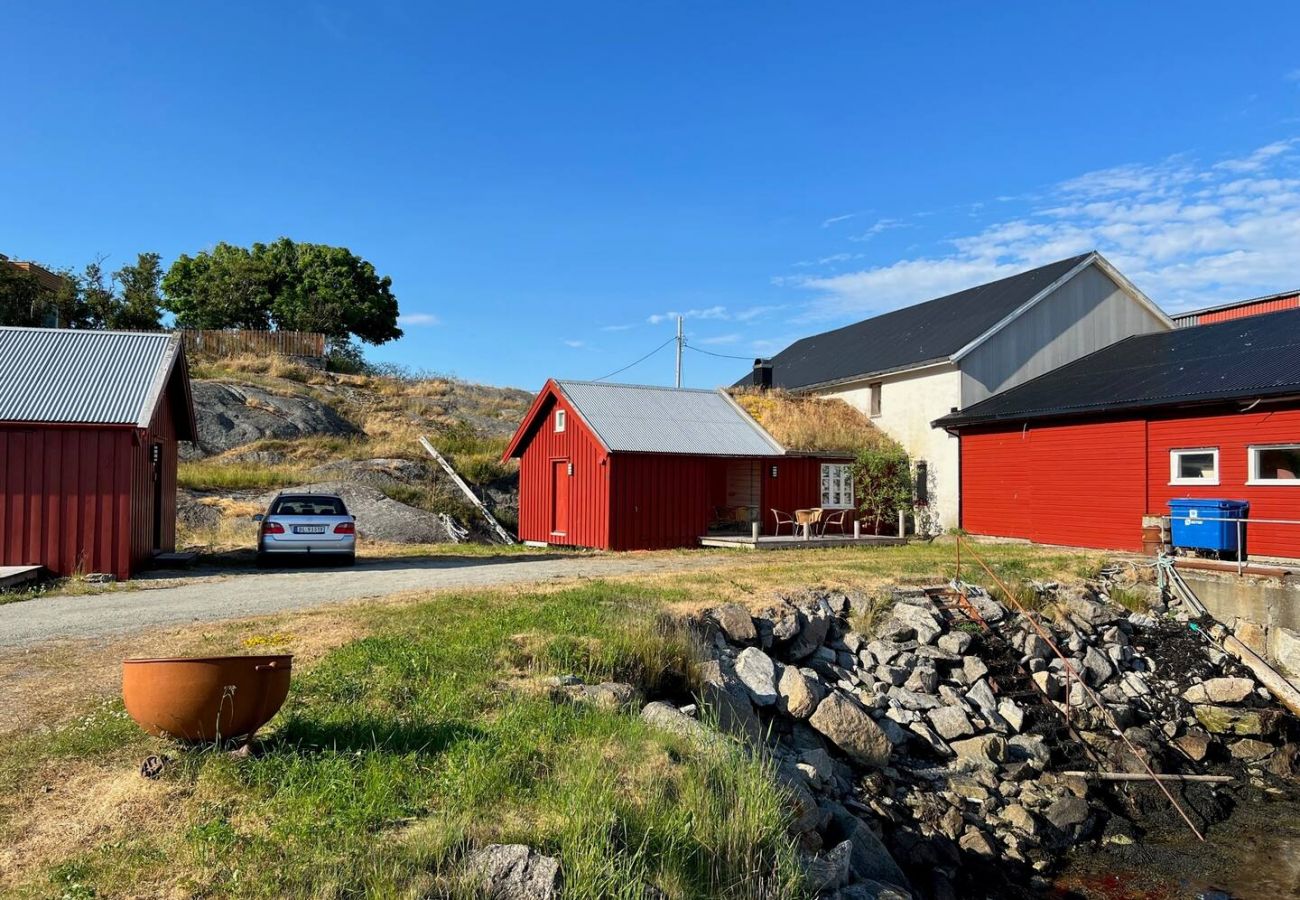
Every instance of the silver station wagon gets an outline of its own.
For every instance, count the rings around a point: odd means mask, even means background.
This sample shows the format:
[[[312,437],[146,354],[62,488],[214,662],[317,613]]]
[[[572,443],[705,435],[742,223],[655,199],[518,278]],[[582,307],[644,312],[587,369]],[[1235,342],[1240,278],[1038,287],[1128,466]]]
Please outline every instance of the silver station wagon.
[[[253,519],[260,523],[257,551],[258,565],[265,565],[273,558],[293,555],[329,558],[343,565],[355,563],[356,541],[355,517],[349,514],[342,498],[338,495],[282,492],[273,499],[265,515],[257,515]]]

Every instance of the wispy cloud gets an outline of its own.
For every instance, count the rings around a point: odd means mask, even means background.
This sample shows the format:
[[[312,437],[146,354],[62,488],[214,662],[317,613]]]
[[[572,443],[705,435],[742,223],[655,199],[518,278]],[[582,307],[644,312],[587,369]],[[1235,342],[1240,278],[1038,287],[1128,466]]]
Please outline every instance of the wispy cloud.
[[[600,330],[606,332],[618,332],[630,330],[636,326],[632,324],[603,325]]]
[[[660,324],[664,322],[674,320],[679,316],[688,319],[706,320],[713,319],[725,319],[729,317],[726,307],[721,305],[716,305],[705,309],[693,309],[681,311],[672,311],[650,315],[647,319],[648,324]]]
[[[869,241],[883,232],[893,229],[906,227],[906,223],[896,219],[886,218],[878,220],[864,232],[849,239],[861,242]]]
[[[827,218],[822,221],[821,226],[823,228],[827,228],[837,223],[849,220],[857,217],[858,213],[848,213]]]
[[[405,327],[419,327],[436,326],[441,324],[440,318],[432,313],[418,313],[400,314],[398,318],[398,325]]]
[[[706,345],[723,345],[739,343],[742,339],[742,335],[735,333],[731,333],[694,340],[692,343]]]
[[[1300,141],[1277,141],[1238,157],[1205,163],[1180,155],[1150,164],[1131,164],[1085,173],[1041,191],[1022,214],[944,241],[936,252],[856,271],[824,276],[777,276],[774,283],[815,292],[808,314],[814,318],[839,318],[876,313],[934,297],[1081,252],[1099,249],[1153,299],[1170,311],[1294,288],[1300,280],[1295,264],[1300,249]]]
[[[567,339],[562,342],[570,348],[578,349],[583,348],[588,346],[585,340]]]

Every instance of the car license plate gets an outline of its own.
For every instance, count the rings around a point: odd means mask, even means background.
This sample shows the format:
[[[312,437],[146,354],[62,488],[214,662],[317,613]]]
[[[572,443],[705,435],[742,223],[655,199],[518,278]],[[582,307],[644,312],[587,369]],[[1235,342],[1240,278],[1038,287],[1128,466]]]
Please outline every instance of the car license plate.
[[[295,526],[294,533],[299,534],[321,534],[325,533],[325,526]]]

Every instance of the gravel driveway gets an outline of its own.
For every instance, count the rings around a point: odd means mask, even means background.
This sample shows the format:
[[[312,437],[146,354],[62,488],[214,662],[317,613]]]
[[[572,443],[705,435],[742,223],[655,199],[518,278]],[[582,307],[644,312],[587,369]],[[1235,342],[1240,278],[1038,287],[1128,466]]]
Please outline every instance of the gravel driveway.
[[[202,575],[175,586],[113,591],[92,595],[60,596],[0,605],[0,648],[28,647],[55,638],[89,638],[126,634],[155,627],[246,617],[414,590],[476,588],[559,579],[680,571],[711,567],[735,558],[721,554],[699,553],[667,556],[610,555],[606,556],[562,556],[438,557],[359,560],[354,569],[322,568]]]

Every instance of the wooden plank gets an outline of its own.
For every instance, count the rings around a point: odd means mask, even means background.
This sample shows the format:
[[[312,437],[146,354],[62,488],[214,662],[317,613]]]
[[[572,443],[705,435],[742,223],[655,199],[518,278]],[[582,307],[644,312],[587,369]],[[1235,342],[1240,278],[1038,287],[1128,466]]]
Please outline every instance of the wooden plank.
[[[464,481],[445,458],[424,436],[420,436],[419,441],[424,448],[439,464],[472,503],[482,514],[504,543],[509,545],[517,542],[500,524],[477,496]]]

